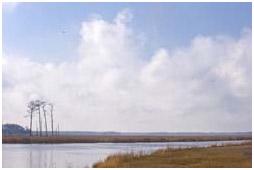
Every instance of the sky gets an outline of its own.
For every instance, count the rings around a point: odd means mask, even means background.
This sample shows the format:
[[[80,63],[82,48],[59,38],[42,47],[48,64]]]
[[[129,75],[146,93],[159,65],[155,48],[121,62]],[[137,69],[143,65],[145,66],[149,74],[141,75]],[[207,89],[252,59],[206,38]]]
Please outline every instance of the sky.
[[[26,104],[31,100],[39,99],[51,102],[55,105],[55,120],[63,130],[141,132],[222,132],[251,131],[251,34],[251,3],[3,3],[3,123],[18,123],[24,126],[28,126],[29,120],[23,116],[27,114]]]

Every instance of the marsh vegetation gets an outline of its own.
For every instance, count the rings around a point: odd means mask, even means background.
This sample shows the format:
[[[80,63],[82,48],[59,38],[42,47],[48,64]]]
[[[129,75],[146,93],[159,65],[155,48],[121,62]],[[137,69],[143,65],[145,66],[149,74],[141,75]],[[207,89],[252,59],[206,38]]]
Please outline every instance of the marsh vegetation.
[[[4,143],[22,143],[26,144],[35,143],[109,143],[107,142],[116,143],[123,143],[144,142],[185,142],[206,141],[217,141],[238,140],[249,140],[252,138],[250,133],[246,135],[216,135],[208,136],[210,135],[204,136],[150,136],[140,136],[112,135],[114,136],[108,135],[110,136],[104,135],[97,135],[75,136],[41,136],[3,136],[2,141]]]
[[[149,168],[159,168],[168,167],[176,168],[180,167],[182,168],[186,167],[191,168],[195,168],[200,167],[204,168],[213,167],[235,167],[233,168],[242,167],[246,167],[250,168],[252,165],[252,147],[251,142],[237,145],[212,146],[205,148],[195,148],[173,149],[171,148],[158,150],[149,154],[137,153],[117,154],[109,156],[103,161],[97,163],[92,167],[103,168],[122,168],[131,167],[140,168],[144,167]]]

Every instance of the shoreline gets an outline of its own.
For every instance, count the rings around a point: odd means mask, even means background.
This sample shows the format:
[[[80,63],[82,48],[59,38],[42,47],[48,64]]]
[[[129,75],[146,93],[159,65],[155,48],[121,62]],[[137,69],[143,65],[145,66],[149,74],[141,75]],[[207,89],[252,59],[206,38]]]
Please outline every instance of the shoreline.
[[[219,141],[223,141],[252,140],[252,137],[248,135],[244,136],[237,136],[239,135],[231,136],[108,136],[104,135],[98,136],[90,136],[86,135],[88,136],[47,136],[49,137],[43,136],[42,137],[36,136],[3,136],[2,139],[2,144],[55,144],[76,143],[144,143],[155,142],[153,143],[160,142],[186,142]]]

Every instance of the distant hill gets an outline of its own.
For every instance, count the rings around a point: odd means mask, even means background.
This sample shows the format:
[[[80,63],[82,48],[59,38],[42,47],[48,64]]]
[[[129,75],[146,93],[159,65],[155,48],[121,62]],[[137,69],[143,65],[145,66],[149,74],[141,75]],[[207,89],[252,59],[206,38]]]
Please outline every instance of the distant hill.
[[[29,134],[29,130],[24,128],[24,127],[21,126],[16,124],[3,124],[2,127],[2,131],[3,135],[25,135]]]

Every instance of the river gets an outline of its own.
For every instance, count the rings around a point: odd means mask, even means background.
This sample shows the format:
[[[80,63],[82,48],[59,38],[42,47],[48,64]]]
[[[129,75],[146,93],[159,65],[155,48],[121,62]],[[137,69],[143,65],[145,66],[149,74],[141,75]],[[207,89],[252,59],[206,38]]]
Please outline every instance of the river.
[[[244,141],[210,141],[206,142],[174,142],[152,143],[89,143],[61,144],[2,144],[2,166],[5,168],[14,167],[19,168],[42,167],[40,168],[53,167],[64,167],[62,168],[73,167],[77,168],[80,167],[90,167],[96,162],[105,159],[109,155],[117,153],[136,152],[143,152],[148,153],[158,149],[165,148],[175,148],[198,147],[206,147],[211,145],[234,144],[238,144]]]

